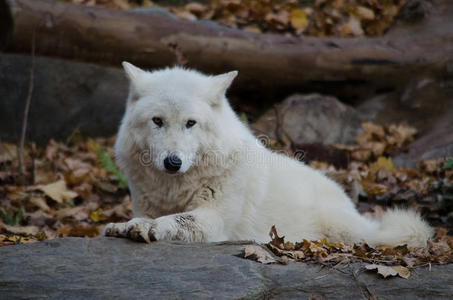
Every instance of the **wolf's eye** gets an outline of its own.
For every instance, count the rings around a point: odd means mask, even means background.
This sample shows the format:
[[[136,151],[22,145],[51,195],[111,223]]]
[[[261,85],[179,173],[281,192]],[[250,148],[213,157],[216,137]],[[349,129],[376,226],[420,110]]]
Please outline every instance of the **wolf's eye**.
[[[161,118],[155,117],[153,117],[152,120],[158,127],[162,127],[163,126],[163,122]]]
[[[194,120],[188,120],[186,124],[186,128],[188,128],[193,127],[196,123],[196,121]]]

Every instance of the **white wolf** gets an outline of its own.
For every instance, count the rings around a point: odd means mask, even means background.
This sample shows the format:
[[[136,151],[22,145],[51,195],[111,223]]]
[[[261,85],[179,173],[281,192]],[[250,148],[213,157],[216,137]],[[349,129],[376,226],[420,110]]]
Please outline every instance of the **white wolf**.
[[[123,66],[130,80],[130,90],[125,115],[120,128],[115,148],[117,163],[128,178],[131,194],[134,218],[126,223],[111,223],[106,226],[104,234],[110,236],[122,236],[149,242],[155,240],[181,240],[191,242],[205,242],[229,240],[255,240],[262,243],[269,240],[269,230],[274,224],[280,234],[293,241],[304,239],[314,240],[324,238],[334,242],[354,243],[363,241],[373,245],[382,244],[391,245],[406,244],[417,247],[424,246],[432,234],[432,229],[413,211],[389,210],[380,222],[361,216],[340,186],[321,173],[296,160],[264,148],[234,113],[225,96],[225,92],[237,75],[236,71],[216,76],[208,76],[196,71],[177,67],[147,72],[124,61]]]

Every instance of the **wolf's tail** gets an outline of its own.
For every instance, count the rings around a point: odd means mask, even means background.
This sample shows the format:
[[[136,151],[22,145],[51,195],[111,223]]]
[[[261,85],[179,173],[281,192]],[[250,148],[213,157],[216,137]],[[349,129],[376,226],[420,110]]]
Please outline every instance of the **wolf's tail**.
[[[393,209],[387,211],[384,215],[375,233],[368,237],[367,242],[374,245],[386,245],[393,246],[406,244],[410,247],[422,247],[426,246],[427,240],[431,238],[433,234],[433,229],[423,220],[419,214],[411,210]]]

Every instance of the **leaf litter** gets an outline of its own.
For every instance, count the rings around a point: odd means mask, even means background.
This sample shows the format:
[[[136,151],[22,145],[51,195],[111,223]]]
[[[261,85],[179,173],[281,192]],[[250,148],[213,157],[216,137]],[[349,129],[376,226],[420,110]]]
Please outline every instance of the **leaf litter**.
[[[107,222],[127,222],[132,216],[130,199],[127,188],[127,181],[112,160],[112,148],[114,139],[105,139],[101,138],[94,140],[75,134],[68,143],[59,143],[51,140],[45,147],[37,147],[31,143],[26,149],[25,160],[28,164],[26,178],[19,178],[17,166],[16,145],[3,143],[0,148],[0,173],[7,175],[0,178],[0,246],[37,241],[67,236],[90,237],[98,236]]]
[[[284,236],[280,237],[275,226],[273,226],[269,234],[272,241],[264,245],[274,254],[286,262],[295,262],[318,263],[325,265],[335,266],[340,263],[345,264],[355,262],[365,262],[365,270],[376,270],[383,278],[398,276],[406,279],[410,276],[412,268],[434,264],[442,264],[453,263],[453,237],[447,235],[445,228],[438,228],[435,237],[429,241],[425,248],[410,248],[405,245],[393,247],[382,245],[373,248],[365,243],[360,244],[348,245],[341,243],[332,243],[326,240],[325,238],[319,241],[310,241],[303,239],[299,242],[294,242],[285,241]],[[269,260],[267,254],[260,257],[260,253],[255,253],[258,258],[254,260],[265,263],[278,263],[277,259]]]
[[[237,28],[254,33],[277,33],[296,36],[333,36],[342,37],[375,36],[384,34],[391,26],[406,1],[402,0],[307,0],[212,0],[206,4],[194,1],[180,6],[163,7],[182,19],[191,21],[202,20],[211,20],[230,27]],[[157,6],[152,1],[146,0],[65,0],[72,3],[90,6],[96,5],[124,10],[141,7],[150,7]]]

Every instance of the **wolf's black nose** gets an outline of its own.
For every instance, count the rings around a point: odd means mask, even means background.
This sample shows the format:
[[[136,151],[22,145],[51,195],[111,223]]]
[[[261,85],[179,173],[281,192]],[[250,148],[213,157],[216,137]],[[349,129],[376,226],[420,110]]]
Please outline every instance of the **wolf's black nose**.
[[[164,159],[164,165],[167,171],[172,172],[177,172],[180,168],[182,164],[182,163],[181,159],[178,156],[174,155],[170,155]]]

